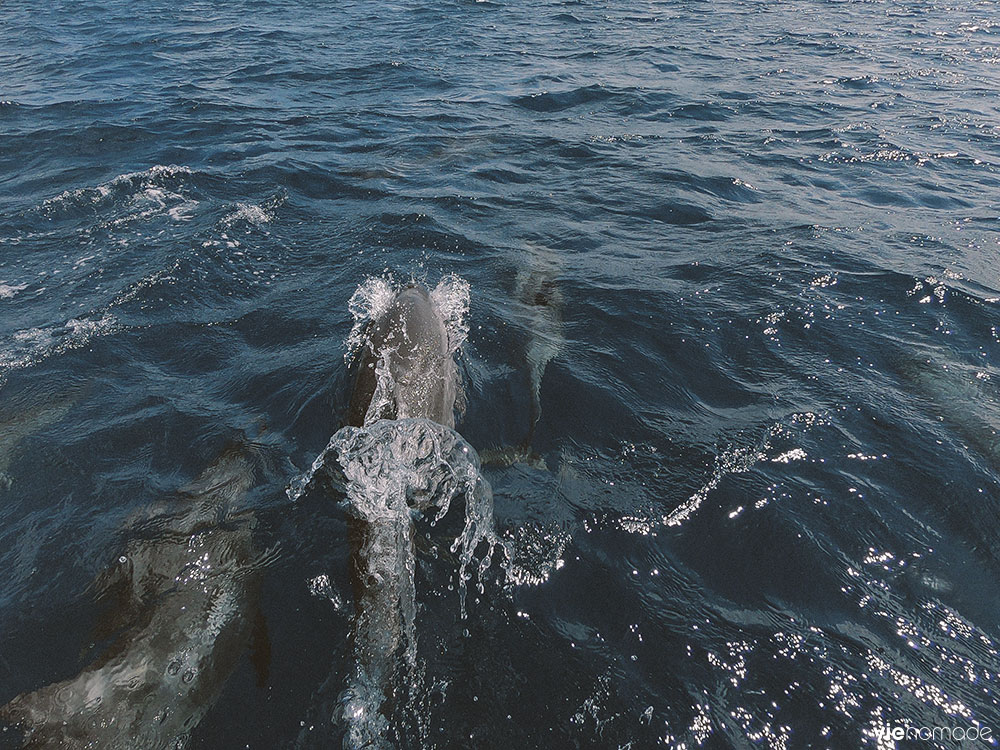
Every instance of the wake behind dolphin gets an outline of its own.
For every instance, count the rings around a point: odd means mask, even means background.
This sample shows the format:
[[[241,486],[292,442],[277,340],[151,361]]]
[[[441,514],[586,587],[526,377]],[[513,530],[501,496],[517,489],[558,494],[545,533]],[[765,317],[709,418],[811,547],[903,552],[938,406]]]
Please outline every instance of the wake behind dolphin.
[[[345,748],[397,747],[404,742],[404,730],[395,719],[407,722],[406,702],[415,689],[417,662],[414,512],[434,510],[432,524],[442,519],[456,498],[464,498],[465,524],[451,548],[459,559],[458,582],[461,609],[464,617],[465,593],[476,551],[484,541],[487,550],[476,567],[480,583],[498,540],[493,529],[492,491],[480,471],[478,455],[454,429],[456,408],[462,397],[454,356],[465,338],[469,293],[467,282],[449,275],[432,291],[414,284],[399,289],[382,279],[370,279],[361,285],[348,305],[356,322],[347,344],[358,366],[348,412],[348,426],[339,430],[290,495],[296,499],[318,474],[334,475],[349,505],[355,611],[351,629],[351,664],[334,721],[341,723]]]

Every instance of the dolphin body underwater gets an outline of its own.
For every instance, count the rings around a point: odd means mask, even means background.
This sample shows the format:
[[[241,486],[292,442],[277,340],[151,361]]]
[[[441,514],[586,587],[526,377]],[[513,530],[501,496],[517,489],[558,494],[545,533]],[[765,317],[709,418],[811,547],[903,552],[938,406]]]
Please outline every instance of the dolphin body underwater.
[[[245,443],[227,447],[218,459],[175,496],[148,510],[116,564],[96,582],[111,618],[100,627],[105,636],[118,633],[105,653],[76,676],[16,697],[0,709],[0,719],[21,729],[24,747],[116,750],[182,748],[194,728],[217,699],[225,683],[249,648],[260,680],[265,677],[269,648],[257,607],[260,572],[267,556],[257,553],[253,540],[254,517],[237,508],[257,480],[257,452]]]
[[[61,393],[53,394],[37,392],[19,395],[20,409],[0,410],[0,492],[11,489],[13,481],[8,473],[22,442],[27,438],[46,429],[63,418],[80,398],[83,388],[76,388]]]
[[[545,460],[534,450],[535,434],[542,417],[541,390],[543,377],[550,362],[558,356],[566,344],[563,320],[563,294],[558,281],[561,265],[555,253],[542,247],[531,246],[525,254],[516,274],[509,309],[512,323],[528,335],[521,352],[524,358],[523,367],[529,398],[529,409],[527,426],[520,441],[514,445],[492,446],[479,453],[483,464],[498,466],[510,466],[518,463],[547,471]]]
[[[543,376],[548,365],[559,353],[565,344],[562,315],[563,295],[556,279],[560,269],[553,257],[539,249],[535,249],[528,255],[528,263],[519,269],[515,283],[515,299],[520,306],[521,315],[530,334],[525,353],[531,408],[527,433],[520,447],[522,452],[530,456],[536,428],[541,418],[541,385]]]

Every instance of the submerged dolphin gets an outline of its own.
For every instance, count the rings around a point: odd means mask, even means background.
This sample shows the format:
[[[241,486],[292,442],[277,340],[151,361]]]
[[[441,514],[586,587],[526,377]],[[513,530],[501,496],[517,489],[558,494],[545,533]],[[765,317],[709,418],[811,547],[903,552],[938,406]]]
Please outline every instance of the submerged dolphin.
[[[81,388],[76,388],[65,392],[53,394],[43,394],[30,391],[26,394],[20,394],[14,405],[6,404],[0,412],[0,491],[10,488],[13,482],[8,473],[22,441],[34,434],[42,431],[63,418],[78,400],[81,394]]]
[[[935,417],[950,428],[961,442],[982,456],[993,469],[1000,470],[1000,398],[988,372],[962,363],[941,358],[918,358],[912,355],[898,357],[897,367],[905,382],[927,403]]]
[[[556,281],[559,269],[554,259],[536,249],[530,255],[528,264],[519,270],[515,283],[515,298],[530,336],[525,352],[531,409],[528,430],[521,447],[526,453],[530,453],[535,431],[541,417],[541,382],[548,364],[558,355],[564,344],[562,313],[563,301],[562,292]]]
[[[256,481],[254,456],[246,445],[233,445],[179,494],[155,509],[156,514],[144,524],[155,533],[138,533],[100,584],[107,598],[115,598],[106,632],[121,632],[106,653],[76,676],[17,697],[0,709],[0,718],[23,729],[25,747],[98,748],[109,750],[179,748],[215,701],[240,658],[254,642],[259,679],[265,670],[268,651],[264,631],[255,617],[261,560],[252,540],[253,517],[233,510]]]
[[[561,265],[553,253],[542,248],[531,247],[515,278],[512,311],[514,319],[529,335],[523,349],[524,371],[530,397],[527,429],[519,443],[512,445],[491,447],[481,452],[483,463],[501,466],[523,463],[538,469],[548,470],[545,461],[533,451],[536,429],[541,420],[541,385],[547,366],[561,351],[565,344],[563,325],[563,294],[557,280]]]

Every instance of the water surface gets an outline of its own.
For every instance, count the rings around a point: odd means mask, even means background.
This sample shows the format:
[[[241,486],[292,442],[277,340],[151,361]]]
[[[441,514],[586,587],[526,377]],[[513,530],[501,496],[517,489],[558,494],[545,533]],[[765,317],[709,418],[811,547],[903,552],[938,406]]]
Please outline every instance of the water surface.
[[[342,424],[351,383],[344,357],[351,295],[369,277],[437,281],[452,272],[471,283],[470,332],[461,357],[468,402],[457,429],[484,457],[498,531],[518,553],[506,567],[494,565],[461,619],[455,560],[433,554],[447,528],[416,549],[419,744],[447,747],[890,748],[877,734],[890,726],[990,726],[999,735],[1000,308],[1000,28],[996,1],[682,2],[471,0],[311,3],[251,0],[219,4],[12,2],[0,8],[0,700],[73,676],[102,652],[93,582],[134,539],[129,520],[198,476],[232,440],[246,434],[268,448],[274,467],[246,498],[259,548],[279,551],[262,570],[261,606],[271,645],[268,678],[259,686],[252,660],[243,658],[190,738],[190,748],[331,746],[341,734],[326,708],[349,674],[350,587],[344,505],[313,496],[292,503],[287,492]]]

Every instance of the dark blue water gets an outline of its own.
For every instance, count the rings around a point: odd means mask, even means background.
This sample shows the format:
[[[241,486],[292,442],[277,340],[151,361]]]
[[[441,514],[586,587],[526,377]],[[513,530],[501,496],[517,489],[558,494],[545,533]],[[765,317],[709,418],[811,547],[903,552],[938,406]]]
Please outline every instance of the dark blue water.
[[[373,275],[428,282],[453,272],[471,284],[470,334],[461,358],[468,406],[457,428],[482,454],[495,495],[495,526],[521,558],[492,568],[461,620],[452,558],[417,544],[417,650],[422,672],[415,745],[442,747],[821,748],[959,747],[959,742],[878,739],[891,727],[989,727],[1000,736],[1000,20],[995,1],[675,2],[472,0],[312,3],[260,0],[195,4],[7,1],[0,6],[0,619],[0,702],[78,674],[112,644],[94,582],[139,536],[132,519],[190,482],[232,441],[251,435],[271,458],[247,500],[257,548],[276,550],[259,566],[261,615],[271,647],[266,670],[241,655],[190,735],[190,748],[335,747],[341,734],[330,709],[348,670],[351,594],[344,506],[315,496],[291,502],[286,491],[343,422],[351,379],[344,357],[351,294]],[[547,305],[524,299],[525,280],[542,281]],[[513,455],[529,435],[531,457]],[[533,407],[531,371],[542,375]]]

